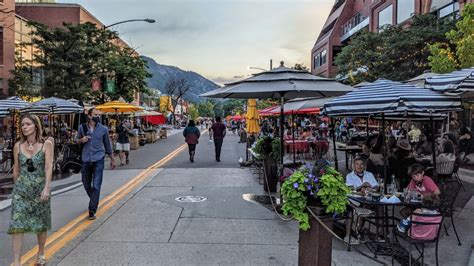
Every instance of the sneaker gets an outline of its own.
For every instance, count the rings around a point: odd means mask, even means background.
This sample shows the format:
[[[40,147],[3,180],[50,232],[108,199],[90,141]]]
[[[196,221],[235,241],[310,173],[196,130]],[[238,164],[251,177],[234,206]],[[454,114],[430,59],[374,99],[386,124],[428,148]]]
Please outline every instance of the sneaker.
[[[407,219],[402,219],[398,225],[397,223],[397,228],[399,232],[405,233],[410,225],[410,221]]]
[[[95,213],[91,212],[89,212],[89,214],[88,219],[91,220],[95,220],[96,218],[96,217]]]

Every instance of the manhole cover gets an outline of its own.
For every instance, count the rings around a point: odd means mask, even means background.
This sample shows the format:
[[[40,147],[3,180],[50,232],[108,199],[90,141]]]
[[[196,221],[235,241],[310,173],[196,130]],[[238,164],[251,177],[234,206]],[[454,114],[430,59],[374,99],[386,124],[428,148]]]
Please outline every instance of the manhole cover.
[[[181,202],[189,202],[187,203],[202,202],[207,200],[207,198],[206,197],[198,196],[183,196],[175,198],[176,201]]]

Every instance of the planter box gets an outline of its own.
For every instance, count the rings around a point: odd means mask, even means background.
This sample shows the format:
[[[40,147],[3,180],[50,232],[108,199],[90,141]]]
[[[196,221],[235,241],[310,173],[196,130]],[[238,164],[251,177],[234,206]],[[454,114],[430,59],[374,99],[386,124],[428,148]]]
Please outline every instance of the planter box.
[[[166,140],[167,136],[167,130],[165,129],[161,129],[159,133],[160,139],[165,138]]]
[[[130,148],[132,150],[137,150],[139,147],[139,140],[138,136],[131,136],[130,138],[129,136]]]
[[[264,179],[264,189],[267,193],[269,191],[272,192],[276,192],[277,188],[278,178],[278,172],[277,163],[275,160],[266,158],[264,161],[264,166],[267,177],[267,181],[266,183]],[[267,183],[268,181],[268,185],[267,187]]]
[[[145,133],[145,135],[147,143],[154,143],[156,140],[156,138],[153,132],[149,132]]]
[[[299,230],[299,246],[298,265],[330,266],[332,257],[332,236],[315,218],[310,218],[309,222],[311,228],[306,231]],[[331,216],[318,216],[328,228],[332,229],[333,219]]]

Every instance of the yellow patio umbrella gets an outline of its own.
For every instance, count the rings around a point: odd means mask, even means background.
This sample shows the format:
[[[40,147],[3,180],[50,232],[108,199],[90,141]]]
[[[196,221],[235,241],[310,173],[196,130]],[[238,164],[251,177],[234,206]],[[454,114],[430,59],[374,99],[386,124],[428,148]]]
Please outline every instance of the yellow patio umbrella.
[[[134,105],[131,104],[118,101],[113,101],[100,105],[96,106],[96,109],[99,110],[104,113],[131,113],[143,110],[144,108]]]
[[[258,124],[259,115],[256,106],[256,99],[248,99],[247,105],[246,122],[246,130],[248,134],[258,133],[260,130]]]

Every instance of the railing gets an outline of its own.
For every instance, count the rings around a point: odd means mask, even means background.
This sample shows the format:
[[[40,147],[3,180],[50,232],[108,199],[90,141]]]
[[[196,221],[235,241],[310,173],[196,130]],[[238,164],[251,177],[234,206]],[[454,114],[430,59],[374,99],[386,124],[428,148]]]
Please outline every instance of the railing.
[[[370,18],[369,17],[369,8],[365,8],[359,12],[351,18],[345,23],[341,26],[342,30],[341,39],[341,41],[343,41],[351,36],[366,26],[369,25]]]

